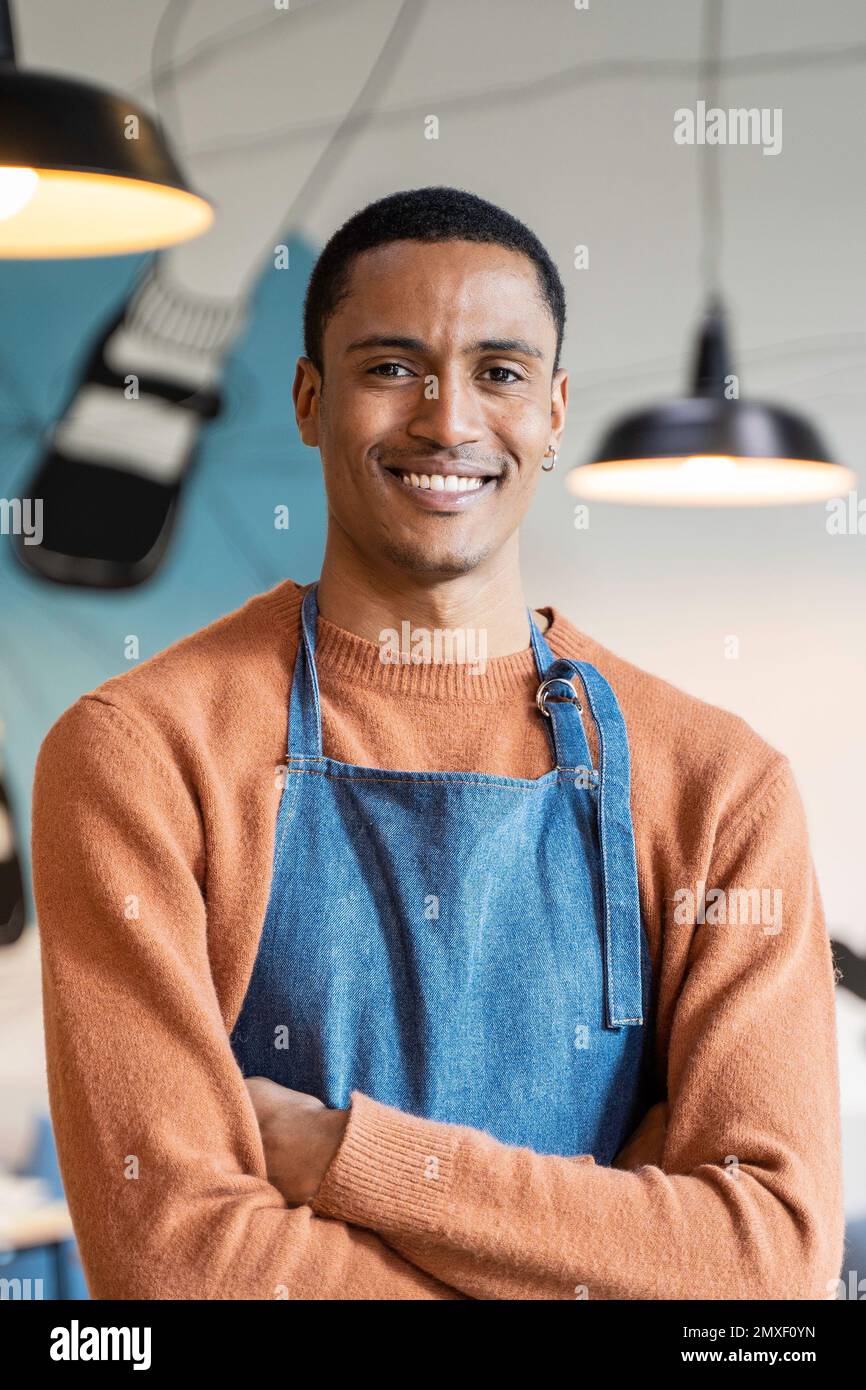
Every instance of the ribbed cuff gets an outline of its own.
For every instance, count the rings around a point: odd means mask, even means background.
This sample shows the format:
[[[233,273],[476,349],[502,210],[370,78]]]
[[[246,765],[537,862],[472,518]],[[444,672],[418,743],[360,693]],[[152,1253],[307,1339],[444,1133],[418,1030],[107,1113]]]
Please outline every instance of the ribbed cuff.
[[[377,1230],[409,1233],[441,1231],[452,1174],[454,1154],[460,1140],[459,1127],[413,1116],[375,1100],[358,1091],[353,1091],[348,1121],[341,1143],[325,1174],[316,1196],[309,1205],[316,1214],[340,1219]]]

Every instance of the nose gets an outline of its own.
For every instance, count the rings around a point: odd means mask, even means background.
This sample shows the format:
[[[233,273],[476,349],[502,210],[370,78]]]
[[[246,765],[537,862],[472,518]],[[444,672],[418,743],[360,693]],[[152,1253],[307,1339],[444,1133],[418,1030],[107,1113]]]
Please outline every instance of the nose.
[[[410,437],[427,440],[442,448],[478,442],[484,437],[484,428],[478,396],[471,381],[466,379],[465,368],[458,366],[453,370],[425,377],[423,391],[419,393],[407,430]]]

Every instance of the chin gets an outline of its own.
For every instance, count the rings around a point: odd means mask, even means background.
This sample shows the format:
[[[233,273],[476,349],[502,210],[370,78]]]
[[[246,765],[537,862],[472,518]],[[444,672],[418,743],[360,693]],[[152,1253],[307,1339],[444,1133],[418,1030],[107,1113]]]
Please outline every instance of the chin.
[[[387,557],[396,568],[412,575],[438,576],[444,579],[459,577],[473,571],[489,556],[491,547],[486,546],[474,552],[456,551],[428,551],[408,546],[386,545],[382,548]]]

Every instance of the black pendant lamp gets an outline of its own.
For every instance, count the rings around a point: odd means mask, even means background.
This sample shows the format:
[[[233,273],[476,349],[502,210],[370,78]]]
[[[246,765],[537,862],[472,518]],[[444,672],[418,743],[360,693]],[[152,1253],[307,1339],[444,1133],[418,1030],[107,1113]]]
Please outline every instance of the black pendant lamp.
[[[641,409],[616,422],[603,436],[590,463],[574,468],[568,476],[569,489],[583,498],[662,505],[759,505],[823,500],[843,493],[856,485],[855,473],[833,461],[817,432],[805,418],[782,407],[738,398],[723,312],[719,301],[710,302],[698,339],[689,396]]]
[[[732,369],[726,325],[718,289],[722,214],[718,152],[704,149],[697,168],[701,179],[701,233],[706,311],[699,335],[689,396],[641,409],[616,422],[603,436],[590,462],[573,467],[566,477],[569,490],[582,498],[670,506],[745,506],[817,501],[841,495],[856,486],[856,474],[832,460],[823,442],[807,419],[779,406],[739,399],[739,382]],[[722,0],[704,0],[704,37],[699,90],[710,108],[718,105]]]
[[[210,202],[189,189],[157,123],[130,100],[80,81],[56,75],[18,70],[15,61],[13,31],[8,0],[0,0],[0,258],[20,259],[128,254],[164,247],[203,233],[214,220]]]

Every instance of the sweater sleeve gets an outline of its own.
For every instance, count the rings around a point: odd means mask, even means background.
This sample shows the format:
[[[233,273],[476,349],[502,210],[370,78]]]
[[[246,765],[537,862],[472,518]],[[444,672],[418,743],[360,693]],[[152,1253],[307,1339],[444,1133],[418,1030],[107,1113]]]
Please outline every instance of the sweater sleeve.
[[[354,1091],[346,1131],[313,1204],[314,1211],[373,1229],[420,1266],[477,1299],[819,1299],[831,1297],[842,1261],[844,1233],[833,961],[808,841],[804,810],[787,759],[779,755],[725,835],[717,836],[706,881],[707,922],[678,926],[671,909],[665,931],[689,933],[688,960],[674,1003],[666,1066],[667,1096],[649,1114],[611,1167],[596,1164],[591,1156],[559,1157],[503,1144],[482,1131],[411,1116]],[[738,888],[779,891],[767,904],[781,905],[781,929],[774,928],[772,911],[752,924],[710,924],[710,889],[721,887],[732,905]]]
[[[256,1117],[226,1032],[209,964],[202,827],[196,799],[177,767],[152,751],[147,728],[98,695],[83,696],[50,728],[37,758],[33,798],[32,859],[40,944],[49,1100],[61,1172],[90,1292],[96,1299],[452,1299],[461,1297],[366,1230],[314,1215],[309,1206],[289,1207],[268,1180]]]

